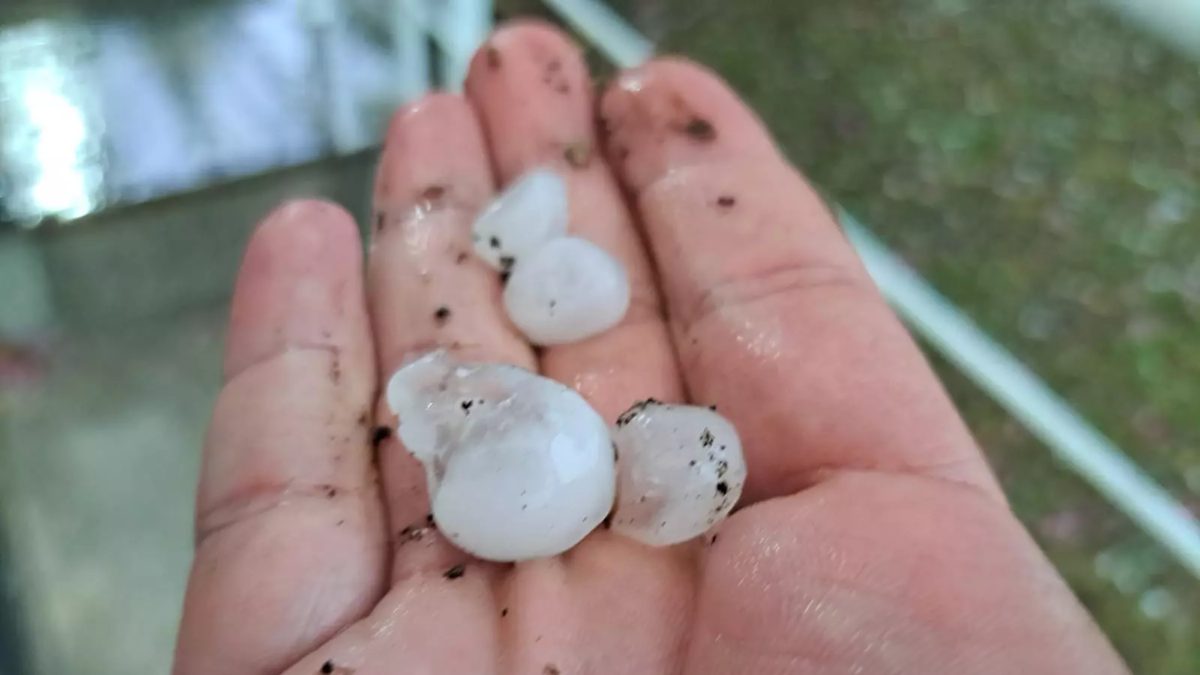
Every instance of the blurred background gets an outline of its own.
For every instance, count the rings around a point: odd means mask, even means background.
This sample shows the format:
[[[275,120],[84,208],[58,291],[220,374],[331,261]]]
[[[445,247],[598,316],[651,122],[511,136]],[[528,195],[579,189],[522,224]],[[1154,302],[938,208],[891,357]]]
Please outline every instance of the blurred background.
[[[537,0],[73,0],[4,0],[0,8],[0,673],[167,673],[191,551],[191,516],[198,451],[218,382],[224,314],[241,247],[256,219],[289,195],[325,195],[365,215],[377,141],[390,110],[432,86],[454,87],[468,56],[494,20],[520,14],[559,15]],[[758,108],[789,154],[828,196],[854,213],[906,262],[1108,436],[1194,520],[1200,506],[1200,6],[1189,0],[1006,0],[619,0],[608,4],[662,50],[685,53],[719,70]],[[1200,585],[1185,564],[1068,467],[1020,423],[932,349],[930,356],[989,454],[1016,511],[1137,673],[1200,673]],[[583,33],[606,14],[575,14]],[[602,49],[591,50],[598,72],[611,70]]]

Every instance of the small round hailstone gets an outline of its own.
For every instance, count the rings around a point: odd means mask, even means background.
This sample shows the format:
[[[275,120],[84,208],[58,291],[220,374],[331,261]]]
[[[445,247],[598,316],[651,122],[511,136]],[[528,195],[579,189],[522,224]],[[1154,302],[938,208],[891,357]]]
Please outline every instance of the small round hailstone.
[[[509,317],[531,342],[541,345],[551,345],[575,342],[603,332],[619,323],[627,311],[630,300],[630,289],[627,275],[621,263],[603,249],[586,240],[573,237],[563,237],[549,242],[519,262],[508,281],[503,296],[505,308]]]
[[[536,168],[524,174],[486,207],[473,223],[472,234],[474,247],[478,255],[495,268],[505,272],[510,271],[516,262],[551,240],[566,235],[569,216],[566,184],[562,177],[550,169]]]
[[[612,506],[616,482],[614,449],[607,425],[582,397],[568,387],[514,366],[494,364],[459,364],[439,350],[399,369],[387,383],[386,402],[399,419],[397,436],[425,468],[434,520],[446,537],[462,549],[478,557],[496,561],[515,561],[556,555],[570,549],[604,520]]]
[[[649,545],[662,546],[677,544],[702,534],[728,515],[740,497],[746,477],[746,466],[737,432],[729,421],[709,408],[685,405],[667,405],[650,399],[637,404],[619,418],[613,430],[613,437],[619,451],[618,494],[612,522],[614,530]]]

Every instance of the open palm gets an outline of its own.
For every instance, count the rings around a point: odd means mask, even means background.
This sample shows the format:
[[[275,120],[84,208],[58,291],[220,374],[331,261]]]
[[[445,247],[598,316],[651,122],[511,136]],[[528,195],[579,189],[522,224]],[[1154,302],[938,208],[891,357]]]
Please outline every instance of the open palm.
[[[681,60],[661,60],[620,76],[594,108],[589,76],[576,48],[550,27],[522,22],[498,31],[472,62],[465,97],[435,94],[396,114],[379,168],[366,273],[358,233],[350,216],[328,203],[298,202],[282,206],[259,227],[248,248],[233,303],[224,388],[215,407],[198,500],[197,548],[176,655],[175,673],[489,674],[800,673],[1121,673],[1124,667],[1009,511],[978,449],[909,337],[887,309],[821,201],[780,155],[757,119],[714,75]],[[378,399],[379,382],[407,358],[438,346],[464,359],[517,363],[573,386],[610,420],[635,400],[649,397],[713,404],[737,424],[745,444],[750,475],[741,509],[705,539],[666,549],[648,548],[601,529],[561,557],[507,565],[478,561],[448,544],[430,523],[422,470],[385,429],[394,422]],[[621,326],[588,341],[535,351],[512,329],[499,306],[500,279],[470,253],[469,222],[497,187],[538,164],[556,167],[569,181],[573,230],[622,259],[634,286],[632,307]]]

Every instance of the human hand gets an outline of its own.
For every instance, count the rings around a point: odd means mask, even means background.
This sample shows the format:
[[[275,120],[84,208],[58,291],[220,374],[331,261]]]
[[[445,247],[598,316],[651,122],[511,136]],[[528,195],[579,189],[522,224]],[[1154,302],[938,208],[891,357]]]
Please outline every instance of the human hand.
[[[380,164],[366,273],[355,223],[337,207],[312,201],[287,204],[263,221],[249,245],[233,302],[224,384],[209,433],[198,500],[197,547],[176,654],[175,673],[389,673],[565,675],[579,673],[1123,673],[1125,667],[1011,513],[977,447],[911,339],[885,305],[820,199],[782,157],[752,113],[713,74],[681,60],[661,60],[622,75],[603,95],[597,119],[585,65],[574,47],[552,28],[522,22],[501,29],[473,60],[465,98],[437,93],[396,114]],[[445,346],[463,359],[517,363],[575,387],[609,420],[639,398],[713,403],[739,427],[750,473],[739,511],[701,540],[669,548],[648,548],[601,528],[563,556],[511,565],[474,561],[428,525],[423,470],[394,439],[373,430],[394,420],[378,398],[380,383],[412,353]],[[589,341],[535,351],[510,327],[500,306],[498,276],[470,254],[470,220],[501,184],[542,163],[559,169],[570,185],[573,230],[622,259],[635,289],[624,324]]]

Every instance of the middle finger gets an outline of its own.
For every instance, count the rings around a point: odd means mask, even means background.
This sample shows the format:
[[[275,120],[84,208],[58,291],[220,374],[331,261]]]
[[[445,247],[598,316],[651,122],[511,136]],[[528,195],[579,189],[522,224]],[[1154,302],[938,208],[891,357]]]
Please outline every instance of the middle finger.
[[[570,207],[570,234],[588,239],[618,258],[630,276],[631,306],[620,324],[602,334],[579,342],[546,348],[541,355],[541,372],[576,389],[610,422],[637,399],[680,400],[684,394],[658,292],[654,271],[614,178],[597,147],[593,95],[588,71],[578,49],[554,28],[535,22],[517,22],[499,30],[472,62],[467,81],[467,95],[478,110],[488,137],[492,160],[501,185],[536,167],[547,166],[559,173],[567,183]]]

